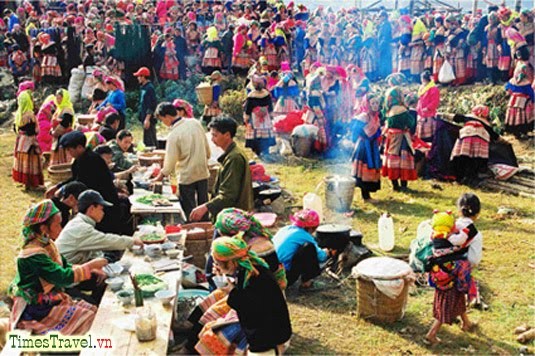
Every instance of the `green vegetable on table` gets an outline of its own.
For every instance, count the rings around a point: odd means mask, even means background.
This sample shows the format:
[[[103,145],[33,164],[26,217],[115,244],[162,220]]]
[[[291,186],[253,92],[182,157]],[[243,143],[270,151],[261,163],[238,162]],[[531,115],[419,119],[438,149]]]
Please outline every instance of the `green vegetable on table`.
[[[163,199],[164,197],[160,194],[149,194],[144,196],[143,196],[136,199],[136,203],[137,202],[142,204],[151,205],[154,200]]]
[[[141,236],[141,240],[144,241],[155,241],[162,240],[163,238],[162,236],[157,233],[149,233],[149,234]]]
[[[144,297],[153,297],[154,293],[160,290],[166,289],[167,287],[166,283],[162,280],[150,274],[139,274],[135,276],[136,283],[142,292]]]

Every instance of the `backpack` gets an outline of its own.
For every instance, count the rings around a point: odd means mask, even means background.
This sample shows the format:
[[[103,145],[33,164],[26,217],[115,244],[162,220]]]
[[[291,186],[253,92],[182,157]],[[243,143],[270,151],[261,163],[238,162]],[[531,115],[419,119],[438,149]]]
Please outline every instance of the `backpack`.
[[[431,238],[432,228],[429,219],[419,224],[417,231],[417,237],[411,241],[410,246],[409,264],[413,271],[421,273],[429,271],[432,266],[433,246]]]

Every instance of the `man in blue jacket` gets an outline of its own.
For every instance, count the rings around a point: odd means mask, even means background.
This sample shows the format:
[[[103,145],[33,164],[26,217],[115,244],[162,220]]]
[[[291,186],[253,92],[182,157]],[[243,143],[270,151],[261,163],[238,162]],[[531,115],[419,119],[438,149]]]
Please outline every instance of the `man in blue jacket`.
[[[146,67],[141,67],[134,75],[138,80],[140,86],[139,119],[143,126],[143,143],[147,146],[152,146],[157,147],[157,140],[156,125],[157,121],[154,114],[157,104],[157,100],[154,86],[150,80],[150,70]]]

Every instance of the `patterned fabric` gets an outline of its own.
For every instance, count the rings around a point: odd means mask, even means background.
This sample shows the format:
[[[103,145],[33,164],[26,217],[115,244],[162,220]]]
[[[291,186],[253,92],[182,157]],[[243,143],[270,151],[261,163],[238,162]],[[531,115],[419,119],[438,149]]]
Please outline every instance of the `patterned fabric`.
[[[441,52],[444,48],[437,48],[433,59],[433,77],[436,82],[438,79],[438,74],[444,62],[444,58]]]
[[[406,71],[410,70],[411,66],[411,51],[409,47],[399,48],[398,59],[398,71],[403,72],[401,71]]]
[[[245,269],[245,276],[243,284],[243,287],[246,287],[251,277],[259,273],[254,265],[259,265],[268,269],[269,267],[266,262],[262,259],[258,257],[256,253],[250,250],[246,242],[239,235],[235,237],[226,237],[226,236],[215,239],[212,244],[212,256],[215,261],[221,261],[225,262],[230,261],[236,261],[239,265]]]
[[[208,67],[221,68],[222,64],[221,58],[219,56],[219,52],[218,48],[214,47],[208,47],[205,52],[202,61],[201,65],[204,67]]]
[[[296,111],[300,110],[300,109],[294,98],[290,97],[280,97],[277,102],[274,108],[274,113],[278,115],[283,115]]]
[[[193,118],[193,108],[191,104],[187,101],[182,99],[175,99],[173,102],[173,106],[178,109],[179,108],[181,108],[185,110],[186,112],[186,117],[189,118]]]
[[[72,101],[71,103],[70,95],[69,91],[65,89],[61,89],[61,93],[62,99],[60,103],[58,103],[55,99],[55,103],[57,107],[55,114],[56,118],[59,118],[62,113],[65,112],[69,112],[73,114],[74,114],[74,108]],[[73,116],[73,125],[74,123],[74,115]]]
[[[61,69],[58,63],[57,57],[53,55],[46,55],[46,53],[43,57],[41,64],[41,73],[40,71],[41,77],[47,76],[60,77],[62,76]]]
[[[96,132],[85,132],[84,135],[85,135],[87,140],[86,144],[86,148],[90,150],[92,150],[98,146],[102,144],[106,143],[106,141],[104,137],[98,133]]]
[[[27,136],[21,131],[16,139],[12,173],[12,177],[15,182],[21,183],[28,187],[36,187],[44,184],[44,179],[41,158],[41,150],[35,136]]]
[[[251,64],[251,59],[247,49],[242,49],[237,55],[233,57],[232,61],[232,65],[233,67],[242,68],[249,68]]]
[[[466,312],[466,301],[465,294],[460,292],[457,289],[453,288],[448,290],[442,290],[436,289],[435,291],[433,305],[433,317],[441,323],[451,324],[455,321],[457,317]]]
[[[23,225],[22,236],[24,240],[24,246],[30,241],[36,238],[37,236],[31,229],[32,225],[40,224],[45,222],[60,211],[58,209],[51,200],[44,200],[31,208],[27,211],[23,220]]]
[[[418,75],[423,72],[424,68],[424,63],[423,58],[425,49],[423,44],[419,44],[417,45],[416,45],[411,48],[410,63],[410,71],[411,75]]]
[[[34,104],[31,95],[31,90],[34,90],[28,86],[30,85],[33,86],[33,82],[24,82],[19,85],[19,90],[17,94],[17,102],[18,106],[15,115],[15,127],[17,131],[23,126],[32,121],[35,121],[33,117]],[[26,84],[28,87],[24,89]]]
[[[487,68],[497,68],[498,66],[498,61],[499,55],[498,48],[496,42],[492,41],[489,41],[487,45],[487,50],[486,52],[484,61]]]
[[[436,122],[435,118],[426,118],[419,116],[417,118],[416,134],[420,139],[425,140],[429,139],[433,137],[436,130]]]
[[[269,230],[262,226],[260,222],[251,214],[236,208],[228,208],[221,211],[217,216],[215,227],[221,235],[235,235],[243,231],[245,240],[251,239],[257,237],[264,237],[272,240],[272,235]]]
[[[396,129],[388,129],[386,137],[385,152],[383,159],[382,175],[391,180],[395,180],[399,179],[408,181],[417,179],[417,173],[415,167],[414,158],[411,143],[407,137],[408,133],[402,130]]]
[[[396,86],[387,90],[385,94],[385,111],[388,112],[393,106],[404,105],[403,94],[402,89]]]
[[[166,49],[164,57],[164,61],[159,74],[162,79],[175,80],[179,80],[179,62],[173,49]]]
[[[316,211],[309,209],[303,209],[290,216],[290,220],[292,223],[294,225],[301,228],[311,228],[319,226],[320,220],[318,213]]]
[[[488,118],[489,116],[489,110],[488,106],[482,105],[478,105],[471,109],[472,114],[476,116],[477,117],[484,118]]]

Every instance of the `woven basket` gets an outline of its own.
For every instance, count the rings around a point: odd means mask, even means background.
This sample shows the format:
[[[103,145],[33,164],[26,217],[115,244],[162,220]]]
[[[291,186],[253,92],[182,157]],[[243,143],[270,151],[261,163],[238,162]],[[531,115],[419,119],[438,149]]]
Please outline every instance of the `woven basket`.
[[[52,165],[47,168],[48,174],[48,178],[51,183],[55,185],[56,184],[67,180],[71,178],[72,176],[72,171],[71,169],[72,163],[66,163],[64,164]]]
[[[410,283],[405,282],[402,292],[394,299],[390,298],[377,289],[373,281],[359,277],[356,282],[357,304],[357,315],[362,318],[369,319],[380,322],[392,323],[399,320],[403,317],[408,295],[408,290]]]
[[[314,138],[312,137],[304,137],[292,136],[291,139],[291,143],[292,149],[295,155],[299,157],[309,157],[311,152],[312,146],[313,148]]]
[[[213,90],[212,86],[201,83],[200,85],[196,87],[196,92],[199,103],[205,105],[211,105],[213,100]]]
[[[211,165],[213,166],[209,166],[209,171],[210,175],[208,179],[208,192],[212,192],[215,185],[215,184],[220,167],[219,165]]]
[[[186,253],[189,255],[193,255],[192,264],[200,268],[204,269],[206,262],[206,254],[209,253],[214,232],[214,226],[209,222],[202,222],[198,223],[191,223],[182,225],[182,231],[197,228],[203,229],[203,232],[193,233],[188,233],[186,239]]]
[[[96,115],[79,115],[77,119],[78,123],[81,125],[92,125],[96,118]]]
[[[163,166],[164,159],[165,158],[160,155],[156,153],[152,152],[147,152],[139,155],[138,158],[140,166],[146,166],[144,167],[150,166],[155,163],[157,163],[161,166]]]

